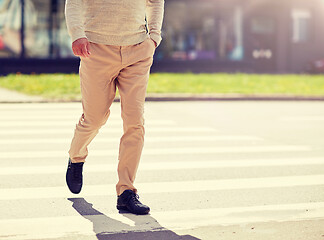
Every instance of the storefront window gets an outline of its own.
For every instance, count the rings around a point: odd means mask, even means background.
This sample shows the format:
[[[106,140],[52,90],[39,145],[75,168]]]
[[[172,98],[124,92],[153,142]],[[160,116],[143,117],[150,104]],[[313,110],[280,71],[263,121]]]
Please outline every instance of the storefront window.
[[[71,41],[66,28],[64,12],[64,8],[65,0],[28,0],[30,4],[34,6],[35,15],[37,16],[37,24],[32,26],[34,27],[31,30],[26,32],[26,40],[25,39],[27,57],[55,58],[65,57],[69,57],[73,56],[71,48]],[[26,41],[28,38],[32,39],[33,43],[28,46]]]
[[[179,1],[166,4],[164,25],[163,26],[163,41],[156,55],[156,59],[170,59],[182,61],[193,60],[242,60],[243,56],[242,29],[242,16],[240,8],[230,9],[221,9],[213,2],[190,1],[190,5],[184,1]]]
[[[293,9],[292,11],[293,31],[292,41],[295,43],[306,42],[310,39],[310,27],[311,13],[309,10],[303,9]]]
[[[223,11],[221,26],[219,34],[220,43],[219,48],[219,56],[223,59],[227,59],[237,61],[243,60],[244,52],[243,46],[242,11],[240,7],[235,7],[235,8],[227,11]]]
[[[200,60],[242,60],[244,53],[242,38],[242,13],[240,7],[226,8],[217,4],[213,1],[189,1],[175,1],[165,4],[165,17],[162,32],[163,36],[163,40],[155,55],[156,60],[162,59],[183,61]],[[64,10],[65,0],[24,0],[24,54],[21,54],[22,50],[21,37],[22,7],[21,0],[0,0],[0,57],[18,57],[22,55],[26,58],[65,58],[74,57],[71,47],[71,40],[68,34],[65,21]]]
[[[21,25],[21,5],[19,0],[12,1],[10,0],[0,0],[0,57],[16,57],[20,56],[21,50],[21,37],[20,33]]]
[[[273,34],[274,32],[275,27],[275,23],[273,19],[269,17],[261,16],[257,17],[254,17],[251,21],[251,32],[254,34]]]
[[[24,25],[25,33],[24,42],[25,52],[24,57],[29,58],[49,58],[70,57],[74,56],[71,49],[71,41],[67,32],[64,15],[64,0],[24,0]],[[0,57],[15,57],[20,56],[21,50],[21,28],[22,6],[20,0],[0,0],[0,22],[3,25],[0,25]]]
[[[71,45],[72,47],[72,41],[68,33],[65,18],[64,12],[65,4],[65,0],[58,0],[58,6],[56,16],[57,27],[56,27],[54,32],[54,36],[57,36],[56,43],[57,48],[56,50],[56,54],[57,56],[66,58],[67,57],[75,57],[72,50]]]

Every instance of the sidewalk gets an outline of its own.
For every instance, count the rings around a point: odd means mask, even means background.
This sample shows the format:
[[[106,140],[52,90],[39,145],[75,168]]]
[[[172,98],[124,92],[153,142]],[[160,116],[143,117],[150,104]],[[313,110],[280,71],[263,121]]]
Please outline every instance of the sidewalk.
[[[44,99],[40,97],[36,96],[30,96],[13,91],[2,88],[0,88],[0,103],[14,103],[33,102],[44,102]]]
[[[252,95],[236,94],[200,94],[172,93],[168,94],[148,93],[145,101],[261,101],[259,100],[268,101],[324,101],[324,96],[309,96],[287,95],[276,95],[256,94]],[[30,103],[53,102],[69,102],[71,101],[46,99],[38,96],[31,96],[23,94],[13,91],[2,88],[0,88],[0,103]],[[115,101],[119,101],[119,97],[116,97]],[[70,102],[75,102],[74,100]]]

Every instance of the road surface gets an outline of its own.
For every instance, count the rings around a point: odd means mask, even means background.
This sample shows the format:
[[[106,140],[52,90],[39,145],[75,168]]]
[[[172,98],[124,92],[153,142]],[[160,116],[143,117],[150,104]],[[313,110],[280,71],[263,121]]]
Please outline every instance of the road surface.
[[[147,216],[136,216],[118,212],[115,207],[116,201],[115,191],[118,145],[122,130],[119,102],[112,105],[110,119],[90,145],[88,158],[84,168],[84,186],[80,195],[74,195],[69,192],[65,184],[65,173],[68,157],[67,153],[75,125],[81,113],[80,103],[4,104],[0,106],[0,239],[154,239],[189,239],[226,240],[231,239],[266,240],[271,239],[324,240],[324,102],[225,102],[217,101],[212,102],[148,102],[145,109],[146,140],[136,181],[141,201],[151,207],[151,214]]]

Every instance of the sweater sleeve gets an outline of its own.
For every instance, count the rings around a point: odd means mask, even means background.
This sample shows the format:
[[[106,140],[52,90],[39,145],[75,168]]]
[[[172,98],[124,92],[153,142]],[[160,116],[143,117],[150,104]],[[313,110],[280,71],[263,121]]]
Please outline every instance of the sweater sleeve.
[[[73,42],[78,39],[81,38],[86,38],[82,18],[82,0],[66,0],[65,9],[65,14],[67,29],[70,36]]]
[[[148,27],[149,34],[151,38],[152,39],[156,42],[157,46],[159,45],[162,39],[161,35],[161,31],[163,19],[164,11],[164,0],[147,0],[146,9],[146,15]]]

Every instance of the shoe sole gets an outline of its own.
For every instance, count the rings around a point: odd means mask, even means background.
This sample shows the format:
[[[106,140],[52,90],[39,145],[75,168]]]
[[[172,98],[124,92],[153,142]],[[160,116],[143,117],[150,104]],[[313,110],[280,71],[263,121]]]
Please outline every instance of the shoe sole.
[[[138,213],[139,212],[135,213],[131,211],[125,206],[117,206],[119,205],[116,206],[118,210],[130,212],[128,213],[132,213],[138,215],[145,215],[149,213],[151,211],[149,210],[144,212]]]
[[[129,211],[127,207],[121,206],[117,206],[119,205],[116,206],[118,210],[124,210]]]

